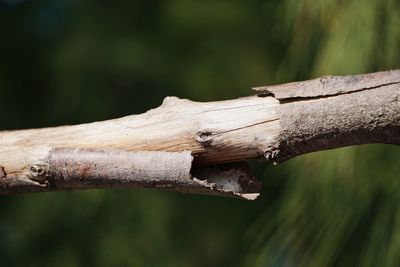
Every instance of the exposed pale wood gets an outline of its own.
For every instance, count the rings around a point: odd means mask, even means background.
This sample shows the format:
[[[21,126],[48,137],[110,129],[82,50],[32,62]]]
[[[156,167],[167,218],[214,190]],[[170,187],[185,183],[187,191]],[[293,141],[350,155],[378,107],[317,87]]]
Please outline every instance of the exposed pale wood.
[[[8,174],[21,172],[22,168],[42,158],[46,158],[50,150],[54,148],[78,148],[119,149],[129,151],[167,151],[172,152],[188,150],[192,152],[200,162],[213,164],[263,156],[263,144],[267,144],[279,132],[279,122],[274,108],[280,103],[273,98],[260,98],[256,96],[218,102],[200,103],[168,96],[159,108],[154,109],[140,115],[126,117],[118,119],[79,125],[40,129],[17,131],[9,131],[0,134],[0,165],[4,166]]]
[[[199,173],[204,173],[204,166],[236,161],[251,158],[264,158],[276,162],[309,152],[350,145],[370,143],[400,144],[400,70],[361,75],[340,77],[330,76],[315,80],[258,88],[258,95],[254,96],[224,101],[200,103],[174,97],[167,97],[161,106],[143,114],[107,121],[71,126],[26,130],[0,132],[0,176],[3,193],[9,193],[25,191],[38,191],[21,189],[24,183],[39,183],[42,190],[51,190],[51,180],[59,177],[58,189],[77,189],[95,187],[144,187],[137,184],[137,177],[146,178],[134,173],[125,172],[130,169],[121,163],[120,153],[147,151],[177,152],[188,151],[195,159],[189,165]],[[71,169],[81,174],[80,163],[92,158],[86,165],[92,166],[88,180],[82,180],[83,174],[68,176],[55,174],[60,172],[49,165],[54,155],[58,155],[57,167],[68,161]],[[41,169],[40,166],[46,166],[51,170],[44,180],[38,180],[32,171]],[[107,173],[107,163],[122,172]],[[62,157],[61,151],[69,151],[68,158]],[[130,181],[127,186],[122,186],[124,177]],[[206,178],[207,183],[222,179]],[[224,186],[229,185],[228,178],[223,178],[224,182]],[[106,154],[111,157],[108,162],[103,159]],[[96,162],[104,164],[96,170]],[[161,159],[157,168],[164,166]],[[227,195],[235,195],[236,189]],[[154,166],[150,160],[147,164]],[[113,177],[120,177],[116,181]]]

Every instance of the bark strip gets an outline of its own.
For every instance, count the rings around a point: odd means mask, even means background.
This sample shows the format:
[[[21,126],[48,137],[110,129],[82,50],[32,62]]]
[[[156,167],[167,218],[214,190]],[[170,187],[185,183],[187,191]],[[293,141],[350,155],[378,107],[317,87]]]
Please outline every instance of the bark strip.
[[[246,164],[242,163],[201,168],[197,168],[192,175],[192,165],[193,157],[189,151],[177,152],[130,152],[118,150],[72,149],[53,149],[49,154],[48,160],[41,163],[30,165],[24,175],[9,175],[0,180],[0,194],[70,190],[77,190],[99,188],[149,188],[167,190],[176,192],[206,194],[228,196],[253,200],[258,197],[261,184],[255,180]]]
[[[316,151],[354,145],[378,143],[391,144],[400,144],[400,69],[386,72],[349,76],[330,76],[308,81],[258,88],[257,91],[264,93],[269,92],[280,101],[280,105],[276,108],[281,128],[281,133],[271,153],[268,158],[276,162],[281,162],[296,156]]]
[[[344,94],[381,87],[387,85],[396,84],[400,83],[400,70],[390,70],[375,73],[343,76],[324,76],[316,79],[289,83],[278,85],[262,86],[253,88],[253,90],[260,94],[269,94],[281,101],[287,101],[291,99],[316,98]]]

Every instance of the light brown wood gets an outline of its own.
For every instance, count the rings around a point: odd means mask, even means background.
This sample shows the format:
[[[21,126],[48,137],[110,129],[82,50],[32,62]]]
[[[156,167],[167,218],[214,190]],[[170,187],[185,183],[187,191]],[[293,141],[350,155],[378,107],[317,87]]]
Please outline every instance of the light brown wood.
[[[55,175],[59,170],[50,165],[50,159],[58,155],[56,151],[79,151],[84,156],[88,165],[92,166],[96,161],[86,160],[93,158],[100,162],[100,153],[109,153],[108,157],[117,157],[120,153],[146,151],[177,152],[188,151],[194,158],[189,165],[193,168],[206,168],[206,166],[238,161],[251,158],[263,158],[276,162],[309,152],[350,145],[369,143],[381,143],[400,144],[400,70],[360,75],[339,77],[331,76],[309,81],[257,88],[257,95],[231,100],[201,103],[174,97],[167,97],[161,106],[142,114],[106,121],[78,125],[39,129],[0,132],[0,183],[3,187],[2,193],[29,192],[30,185],[42,186],[40,190],[80,189],[99,186],[99,180],[94,178],[93,173],[101,174],[92,168],[89,177],[97,183],[79,187],[74,175],[74,186],[59,181],[69,180],[68,175]],[[118,188],[121,184],[111,176],[107,176],[103,165],[104,180],[112,180]],[[79,165],[80,160],[85,162],[79,153],[75,153],[75,165]],[[51,179],[59,179],[58,188],[50,187]],[[122,168],[117,161],[109,160],[115,168]],[[247,191],[253,193],[258,190],[245,190],[241,187],[240,192]],[[138,177],[136,173],[131,173],[127,176]],[[125,187],[139,187],[133,183]],[[62,162],[58,161],[57,168],[61,168]],[[236,194],[239,190],[233,189],[231,193]],[[105,182],[99,187],[107,187]],[[146,175],[140,175],[144,181]],[[17,191],[25,184],[24,189]],[[129,162],[130,167],[135,162]]]
[[[199,162],[213,164],[263,156],[263,144],[267,144],[279,132],[279,122],[274,108],[280,103],[272,97],[264,98],[255,96],[225,101],[202,103],[171,97],[167,97],[161,106],[140,115],[130,116],[113,120],[72,126],[5,132],[0,134],[0,165],[5,167],[6,174],[17,174],[34,162],[40,163],[40,159],[46,161],[51,150],[55,148],[78,148],[119,149],[129,151],[166,151],[173,152],[190,150]]]

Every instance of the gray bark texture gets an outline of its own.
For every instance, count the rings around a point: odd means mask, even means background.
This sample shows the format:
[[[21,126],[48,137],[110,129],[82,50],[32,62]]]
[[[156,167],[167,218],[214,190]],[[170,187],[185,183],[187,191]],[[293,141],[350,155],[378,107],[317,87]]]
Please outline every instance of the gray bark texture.
[[[329,76],[307,81],[253,88],[256,96],[216,102],[199,103],[173,97],[166,98],[161,106],[142,114],[101,122],[50,128],[0,132],[0,194],[6,194],[99,188],[151,188],[180,192],[230,196],[252,200],[258,196],[261,184],[252,176],[249,167],[242,160],[253,158],[263,158],[276,163],[310,152],[346,146],[371,143],[400,144],[400,69],[367,74],[346,76]]]
[[[368,74],[339,77],[332,76],[322,77],[318,79],[279,86],[255,88],[258,92],[271,94],[280,101],[281,105],[277,108],[277,111],[282,129],[282,135],[279,139],[279,151],[275,155],[274,161],[282,161],[303,154],[315,151],[354,145],[375,143],[400,144],[400,70],[391,71]]]

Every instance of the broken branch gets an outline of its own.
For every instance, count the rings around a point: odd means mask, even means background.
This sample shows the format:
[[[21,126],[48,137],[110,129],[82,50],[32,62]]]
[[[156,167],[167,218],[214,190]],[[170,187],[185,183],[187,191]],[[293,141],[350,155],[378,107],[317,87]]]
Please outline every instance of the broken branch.
[[[143,114],[106,121],[72,126],[0,132],[0,194],[27,192],[97,188],[161,188],[174,191],[236,196],[253,200],[259,189],[259,185],[244,166],[235,162],[251,158],[262,158],[278,162],[309,152],[345,146],[370,143],[400,144],[400,70],[340,77],[330,76],[308,81],[279,85],[255,88],[256,96],[224,101],[200,103],[168,96],[161,106]]]

